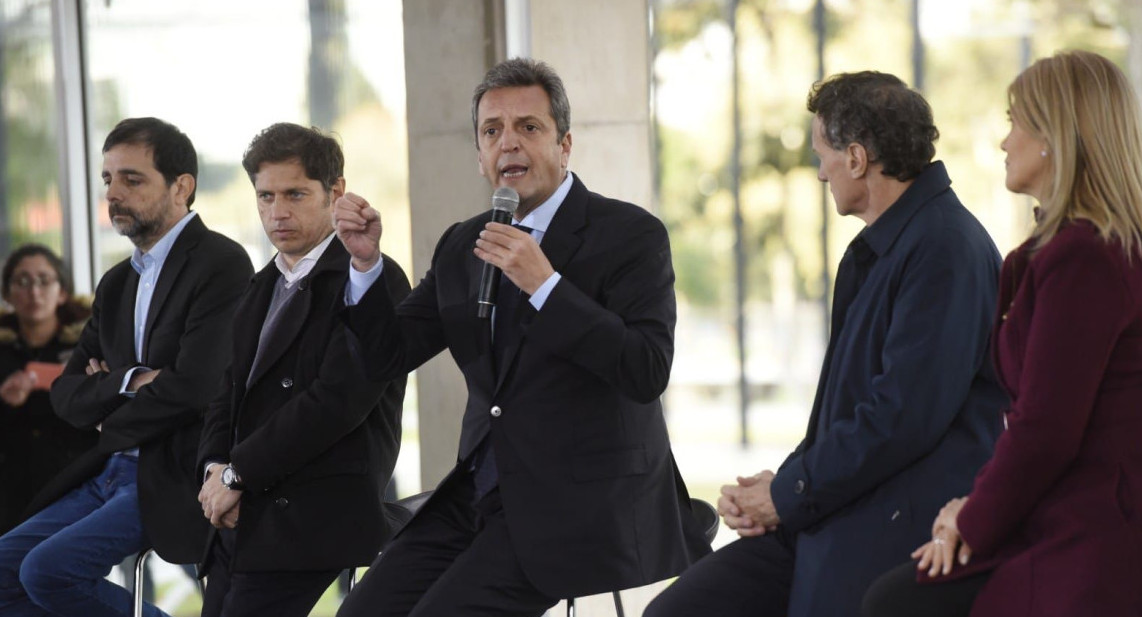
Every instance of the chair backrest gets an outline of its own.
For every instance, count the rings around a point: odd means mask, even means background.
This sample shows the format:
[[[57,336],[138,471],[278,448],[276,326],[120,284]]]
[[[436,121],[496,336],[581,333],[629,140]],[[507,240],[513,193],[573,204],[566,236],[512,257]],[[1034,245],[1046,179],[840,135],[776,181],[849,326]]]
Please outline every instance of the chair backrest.
[[[716,509],[709,503],[701,499],[691,498],[691,510],[693,515],[700,525],[703,530],[707,542],[712,543],[717,534],[720,521],[719,515]]]

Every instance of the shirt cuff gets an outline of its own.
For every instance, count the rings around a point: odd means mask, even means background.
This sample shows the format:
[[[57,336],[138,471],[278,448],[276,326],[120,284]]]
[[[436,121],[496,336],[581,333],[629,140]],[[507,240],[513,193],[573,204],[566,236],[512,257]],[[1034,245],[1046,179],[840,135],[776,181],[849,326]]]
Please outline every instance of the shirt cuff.
[[[349,279],[346,285],[345,294],[345,306],[355,306],[373,284],[380,278],[383,268],[383,257],[368,271],[362,272],[357,270],[350,265],[349,270]]]
[[[558,272],[554,272],[536,291],[528,300],[537,311],[541,309],[556,284],[561,280],[561,276]]]
[[[219,465],[224,466],[227,464],[223,461],[219,460],[210,460],[204,463],[202,473],[202,482],[205,484],[209,470],[212,465]]]
[[[127,389],[131,379],[135,372],[141,370],[151,370],[150,368],[142,366],[138,366],[130,369],[126,372],[120,387],[119,393],[130,398],[134,398],[137,392],[138,391],[130,391]]]

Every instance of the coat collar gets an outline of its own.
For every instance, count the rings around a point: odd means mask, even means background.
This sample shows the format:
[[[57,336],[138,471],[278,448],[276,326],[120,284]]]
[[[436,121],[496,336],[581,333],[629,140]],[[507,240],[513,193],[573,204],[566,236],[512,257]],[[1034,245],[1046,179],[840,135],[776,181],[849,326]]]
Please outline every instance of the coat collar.
[[[904,192],[874,223],[863,230],[860,235],[877,256],[883,256],[892,246],[916,213],[935,196],[949,189],[951,182],[944,165],[940,160],[932,163],[916,177]]]

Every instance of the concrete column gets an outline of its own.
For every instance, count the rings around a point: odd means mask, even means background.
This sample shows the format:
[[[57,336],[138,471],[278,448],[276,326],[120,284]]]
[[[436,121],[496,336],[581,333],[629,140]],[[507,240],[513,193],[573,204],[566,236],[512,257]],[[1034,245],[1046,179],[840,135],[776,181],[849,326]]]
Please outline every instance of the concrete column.
[[[490,188],[479,174],[470,113],[470,96],[476,84],[502,53],[502,15],[498,0],[403,0],[409,158],[409,193],[413,262],[410,274],[414,286],[427,270],[439,235],[452,223],[462,220],[490,207]],[[433,488],[454,465],[467,390],[451,356],[444,352],[417,371],[422,488]]]
[[[653,129],[650,116],[650,75],[649,10],[646,0],[576,0],[529,0],[531,57],[550,63],[562,77],[570,99],[572,144],[571,167],[591,190],[611,197],[625,200],[653,210]]]
[[[531,56],[551,64],[564,80],[571,103],[572,168],[593,191],[651,208],[653,196],[652,128],[649,111],[649,14],[646,0],[576,0],[512,0],[506,3],[514,18],[523,16]],[[470,94],[488,68],[505,57],[505,0],[403,0],[409,144],[409,176],[414,284],[426,271],[439,234],[451,223],[489,208],[491,191],[478,171],[470,113]],[[422,486],[431,488],[454,466],[466,390],[451,357],[445,354],[418,370]]]

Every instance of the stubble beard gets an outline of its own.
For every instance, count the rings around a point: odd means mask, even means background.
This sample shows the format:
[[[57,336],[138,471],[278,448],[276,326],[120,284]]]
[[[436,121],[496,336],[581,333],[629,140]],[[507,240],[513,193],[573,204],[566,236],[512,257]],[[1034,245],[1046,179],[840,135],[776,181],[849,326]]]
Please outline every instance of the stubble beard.
[[[126,237],[137,246],[149,244],[158,239],[156,236],[162,228],[167,214],[172,206],[169,198],[164,198],[160,208],[154,210],[154,216],[149,217],[113,204],[109,206],[109,214],[113,226],[119,234]],[[124,217],[129,219],[125,222],[115,217]]]

